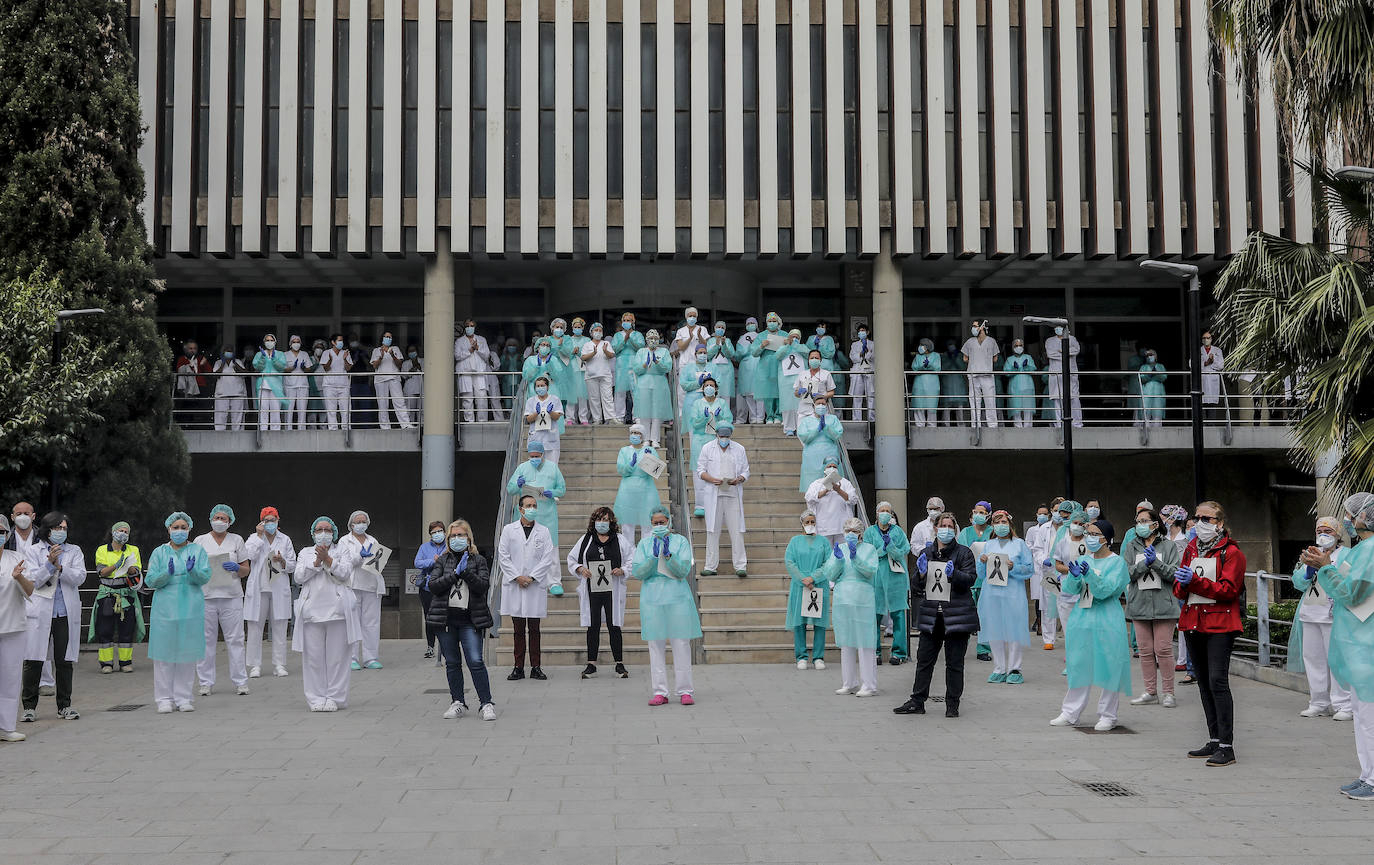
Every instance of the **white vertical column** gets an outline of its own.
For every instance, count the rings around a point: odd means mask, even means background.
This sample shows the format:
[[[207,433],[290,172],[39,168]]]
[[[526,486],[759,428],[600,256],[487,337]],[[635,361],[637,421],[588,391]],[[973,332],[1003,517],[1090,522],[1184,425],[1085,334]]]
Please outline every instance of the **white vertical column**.
[[[301,156],[300,148],[301,92],[301,10],[298,4],[287,3],[281,7],[280,32],[279,127],[277,213],[277,252],[291,254],[299,251],[300,181]]]
[[[471,99],[471,0],[453,0],[452,116],[451,178],[450,191],[450,248],[453,253],[468,253],[470,245],[471,187],[471,146],[472,122]]]
[[[369,241],[369,201],[370,167],[368,162],[370,97],[369,92],[369,0],[349,0],[348,135],[347,251],[354,253],[367,253]]]
[[[265,64],[264,60],[266,16],[265,0],[246,0],[244,40],[245,44],[243,146],[243,175],[241,204],[242,248],[245,253],[260,253],[264,250],[265,160]]]
[[[519,234],[520,252],[524,255],[538,254],[540,188],[539,183],[540,143],[539,100],[539,0],[522,0],[520,17],[520,165]],[[572,74],[569,68],[560,72],[563,77]]]
[[[1160,248],[1164,254],[1182,254],[1182,220],[1180,182],[1182,167],[1179,150],[1178,83],[1179,62],[1174,2],[1154,2],[1151,32],[1154,48],[1154,80],[1151,124],[1154,140],[1154,187],[1156,222]]]
[[[656,12],[657,119],[657,248],[660,253],[672,254],[675,250],[676,208],[675,163],[676,154],[674,135],[675,126],[674,33],[674,0],[658,0]]]
[[[1011,134],[1011,107],[1013,96],[1011,79],[1010,0],[988,4],[986,55],[990,66],[989,107],[991,154],[989,158],[991,247],[990,254],[999,256],[1015,253],[1015,232],[1013,208],[1013,161],[1019,156],[1013,148]],[[1022,120],[1023,131],[1027,124],[1024,114]]]
[[[573,139],[573,17],[572,0],[557,0],[555,11],[555,196],[555,252],[570,255],[573,251],[573,198],[574,194]]]
[[[890,20],[891,106],[890,119],[892,166],[891,192],[893,251],[901,256],[914,253],[914,170],[911,69],[911,7],[909,2],[890,3]]]
[[[948,250],[948,203],[946,153],[944,10],[943,0],[925,0],[923,26],[925,63],[924,86],[924,122],[926,174],[925,197],[926,255],[932,257],[944,255]]]
[[[382,242],[383,252],[398,253],[403,251],[402,208],[402,184],[404,161],[402,137],[404,125],[403,54],[403,0],[385,0],[383,29],[384,73],[383,189]]]
[[[981,251],[980,149],[979,145],[977,24],[976,15],[979,0],[957,0],[956,28],[958,105],[957,130],[959,151],[958,218],[960,253],[965,255]]]
[[[1055,112],[1058,124],[1055,144],[1059,186],[1056,207],[1056,223],[1059,235],[1058,253],[1066,257],[1082,252],[1082,198],[1079,144],[1079,75],[1076,0],[1059,0],[1055,12],[1055,47],[1059,73],[1055,82]]]
[[[826,250],[828,255],[842,255],[846,249],[846,213],[844,103],[843,0],[825,0],[823,29],[825,74],[824,78],[826,171]]]
[[[196,221],[195,182],[195,158],[197,143],[195,131],[197,66],[196,43],[198,28],[198,15],[193,4],[183,4],[175,18],[175,44],[172,134],[172,210],[170,251],[191,253]]]
[[[313,164],[311,229],[311,249],[314,253],[332,253],[334,240],[334,159],[335,89],[334,49],[335,15],[334,0],[317,0],[314,37],[313,126]]]
[[[1049,252],[1047,179],[1046,160],[1047,144],[1045,104],[1045,79],[1047,73],[1044,50],[1044,9],[1042,0],[1021,0],[1021,125],[1024,191],[1022,224],[1026,234],[1026,252],[1031,255],[1040,255]]]
[[[1108,0],[1089,0],[1091,5],[1085,21],[1088,28],[1089,60],[1089,92],[1088,113],[1090,160],[1092,168],[1091,197],[1092,202],[1090,227],[1093,240],[1092,255],[1107,255],[1115,252],[1115,187],[1113,167],[1111,94],[1112,90],[1110,36],[1108,14]]]
[[[758,4],[758,60],[759,218],[759,255],[775,255],[779,248],[778,221],[778,162],[777,115],[776,4],[766,0]]]
[[[1294,136],[1293,145],[1293,214],[1292,231],[1293,239],[1299,243],[1311,243],[1314,239],[1313,182],[1311,174],[1302,166],[1311,164],[1314,156],[1309,145],[1309,136],[1301,133]]]
[[[727,3],[724,21],[724,114],[725,138],[725,250],[727,254],[738,255],[744,253],[744,132],[743,93],[743,11],[741,2]]]
[[[878,126],[878,72],[877,55],[878,33],[876,4],[861,1],[858,5],[857,26],[858,48],[858,146],[859,195],[860,199],[859,220],[860,229],[859,252],[865,255],[876,255],[879,251],[880,224],[879,209],[879,160],[876,155],[879,147]],[[865,153],[872,154],[872,158],[864,158]]]
[[[141,0],[138,23],[139,41],[138,64],[138,84],[142,123],[146,131],[139,147],[139,161],[144,176],[145,196],[142,205],[146,236],[150,244],[157,246],[161,207],[161,177],[158,156],[159,132],[161,128],[161,93],[159,82],[162,12],[161,0]]]
[[[233,57],[230,52],[230,26],[233,13],[232,0],[214,0],[211,8],[209,121],[209,134],[206,245],[207,251],[213,254],[227,252],[229,238],[229,175],[230,119],[229,91]]]
[[[623,128],[622,195],[623,250],[626,255],[637,255],[641,252],[642,222],[642,198],[641,169],[642,165],[641,124],[641,27],[640,4],[634,0],[623,3],[622,20]]]
[[[1329,226],[1329,248],[1334,252],[1349,255],[1350,251],[1346,247],[1350,240],[1349,233],[1342,222],[1337,221]],[[1325,166],[1328,171],[1332,171],[1344,164],[1344,157],[1343,148],[1340,141],[1334,137],[1328,140],[1325,157]]]
[[[1120,41],[1120,68],[1124,81],[1123,104],[1119,105],[1118,134],[1124,146],[1121,181],[1125,252],[1130,255],[1143,255],[1149,253],[1148,209],[1149,179],[1146,173],[1148,133],[1145,121],[1146,79],[1145,74],[1143,16],[1141,0],[1119,0],[1117,37]]]
[[[1209,256],[1215,253],[1215,188],[1213,163],[1212,76],[1210,61],[1210,40],[1207,17],[1207,4],[1201,0],[1189,0],[1185,5],[1185,25],[1187,29],[1187,97],[1190,108],[1189,143],[1191,152],[1192,174],[1189,195],[1189,225],[1193,229],[1195,253],[1200,256]]]
[[[1248,230],[1247,173],[1246,155],[1245,86],[1235,60],[1229,57],[1225,60],[1224,121],[1224,150],[1227,192],[1224,219],[1226,247],[1218,252],[1231,255],[1243,247]]]
[[[1258,71],[1258,90],[1254,104],[1257,126],[1257,139],[1259,194],[1258,228],[1268,234],[1277,235],[1281,232],[1281,180],[1278,155],[1281,144],[1277,120],[1271,72],[1267,67]]]
[[[812,250],[812,188],[810,61],[810,0],[792,0],[791,12],[792,66],[792,157],[793,173],[792,196],[792,242],[794,255],[809,255]]]
[[[706,0],[691,0],[689,29],[690,39],[690,126],[691,130],[690,159],[690,244],[692,254],[699,256],[709,252],[710,219],[709,214],[710,197],[709,176],[709,66],[707,4]]]
[[[608,149],[607,145],[608,135],[608,45],[607,0],[589,0],[589,113],[588,118],[589,136],[588,159],[588,249],[592,255],[604,255],[608,250]]]
[[[438,96],[437,89],[438,49],[437,42],[438,20],[437,0],[420,0],[418,11],[417,101],[416,148],[417,159],[416,218],[416,250],[421,253],[435,253],[437,244],[438,152]],[[456,63],[462,63],[465,55],[455,55]],[[455,30],[459,29],[461,22],[454,18]],[[454,123],[455,129],[462,129],[461,125]]]
[[[490,254],[504,254],[505,228],[505,136],[504,119],[506,103],[505,88],[505,17],[503,3],[489,4],[486,25],[487,87],[486,171],[486,213],[485,220],[486,252]]]

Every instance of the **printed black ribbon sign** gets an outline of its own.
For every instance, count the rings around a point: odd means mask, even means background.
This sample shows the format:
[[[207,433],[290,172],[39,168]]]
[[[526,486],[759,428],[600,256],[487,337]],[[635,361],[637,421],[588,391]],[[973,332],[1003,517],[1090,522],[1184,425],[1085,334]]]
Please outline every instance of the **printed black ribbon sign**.
[[[993,560],[994,569],[990,579],[996,581],[1000,582],[1004,581],[1002,570],[1002,560],[1000,556],[994,556],[992,562]]]
[[[813,590],[809,593],[809,601],[807,609],[809,611],[815,611],[819,613],[820,609],[818,604],[819,594],[817,591]]]
[[[597,568],[598,586],[604,586],[609,584],[607,576],[607,571],[606,566],[602,565]]]

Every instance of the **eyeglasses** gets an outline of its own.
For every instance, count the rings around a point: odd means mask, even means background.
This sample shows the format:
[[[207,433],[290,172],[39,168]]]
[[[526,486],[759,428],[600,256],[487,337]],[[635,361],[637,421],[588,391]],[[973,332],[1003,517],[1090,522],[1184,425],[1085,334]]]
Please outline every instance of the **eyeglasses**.
[[[1193,518],[1194,520],[1210,524],[1220,522],[1222,518],[1218,517],[1197,514]]]

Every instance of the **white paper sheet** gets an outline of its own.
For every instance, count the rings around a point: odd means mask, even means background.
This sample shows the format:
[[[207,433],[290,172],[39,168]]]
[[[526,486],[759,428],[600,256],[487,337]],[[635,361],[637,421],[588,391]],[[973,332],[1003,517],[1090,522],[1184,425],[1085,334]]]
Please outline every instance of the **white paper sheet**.
[[[953,568],[953,562],[929,562],[925,578],[925,595],[927,600],[942,602],[948,602],[951,598],[951,586],[950,579]]]
[[[1217,567],[1217,560],[1213,558],[1194,558],[1190,565],[1194,575],[1194,580],[1203,580],[1216,581]],[[1216,603],[1215,599],[1191,593],[1188,599],[1188,604],[1205,605],[1211,605]]]
[[[801,599],[802,603],[801,614],[802,618],[811,619],[819,619],[823,617],[825,597],[823,589],[813,585],[810,589],[803,587]]]
[[[587,582],[589,591],[595,593],[605,593],[613,590],[613,566],[610,561],[602,560],[586,561],[585,567],[590,571],[591,575]]]
[[[1006,587],[1009,581],[1009,577],[1012,566],[1012,557],[1004,553],[992,553],[988,555],[988,560],[985,564],[985,584],[991,586]]]

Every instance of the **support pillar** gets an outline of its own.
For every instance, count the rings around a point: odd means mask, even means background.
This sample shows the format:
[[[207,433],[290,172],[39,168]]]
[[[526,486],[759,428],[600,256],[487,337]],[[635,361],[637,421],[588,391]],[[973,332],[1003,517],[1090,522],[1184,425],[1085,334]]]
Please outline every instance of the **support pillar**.
[[[454,518],[455,438],[455,377],[453,373],[453,345],[455,325],[455,268],[447,236],[440,236],[437,252],[426,261],[424,280],[423,354],[424,358],[423,403],[421,535],[429,522],[439,520],[446,524]]]
[[[891,233],[884,231],[881,237],[879,254],[873,259],[872,288],[873,306],[872,331],[877,349],[874,375],[876,420],[874,444],[876,500],[892,501],[902,526],[907,526],[907,449],[903,352],[903,288],[900,268],[893,258]]]
[[[1343,501],[1339,490],[1332,489],[1329,482],[1329,477],[1334,470],[1340,457],[1339,447],[1333,447],[1320,456],[1315,462],[1314,472],[1315,478],[1315,497],[1318,514],[1342,514]]]

